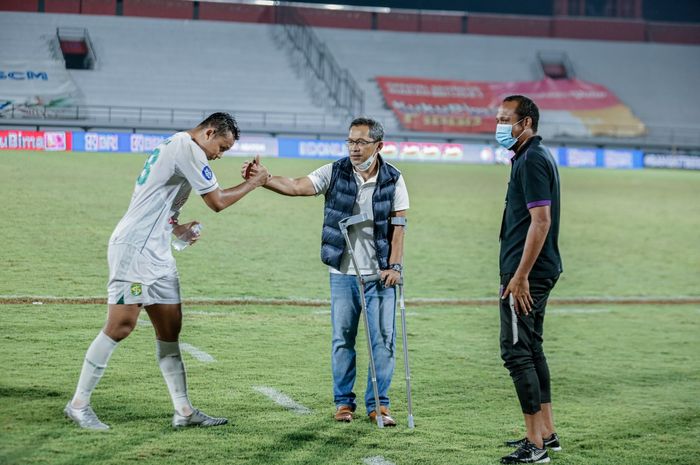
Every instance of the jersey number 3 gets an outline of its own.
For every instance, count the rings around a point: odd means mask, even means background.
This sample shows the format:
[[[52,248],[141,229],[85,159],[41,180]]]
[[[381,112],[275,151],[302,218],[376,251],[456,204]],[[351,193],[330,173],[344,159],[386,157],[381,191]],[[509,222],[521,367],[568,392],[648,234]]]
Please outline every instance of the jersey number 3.
[[[151,167],[155,164],[158,159],[160,152],[160,148],[155,148],[149,157],[146,161],[143,169],[140,175],[137,180],[137,185],[143,185],[149,177],[151,171]]]

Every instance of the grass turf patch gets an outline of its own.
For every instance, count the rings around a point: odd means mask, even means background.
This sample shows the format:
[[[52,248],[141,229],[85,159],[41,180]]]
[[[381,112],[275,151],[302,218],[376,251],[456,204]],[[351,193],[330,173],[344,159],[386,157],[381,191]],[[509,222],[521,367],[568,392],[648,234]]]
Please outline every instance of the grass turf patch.
[[[626,171],[574,169],[561,169],[562,187],[561,247],[565,270],[555,292],[556,296],[700,296],[700,250],[696,242],[700,219],[700,184],[697,173],[656,170]],[[107,277],[106,252],[109,236],[126,209],[145,158],[139,155],[74,153],[7,152],[0,155],[0,195],[5,200],[5,216],[13,221],[4,229],[3,266],[0,270],[0,295],[104,296]],[[205,226],[202,239],[194,246],[176,254],[185,297],[328,298],[328,275],[319,258],[323,198],[288,198],[260,189],[225,211],[215,215],[193,194],[183,210],[182,220],[199,219]],[[410,193],[409,227],[406,238],[405,277],[408,298],[477,298],[494,296],[498,288],[498,235],[509,167],[501,166],[453,165],[400,163]],[[303,176],[327,161],[267,159],[263,161],[276,175]],[[239,184],[241,159],[226,158],[211,163],[222,187]]]
[[[358,418],[349,425],[334,423],[330,369],[330,317],[305,307],[218,307],[213,315],[207,307],[186,308],[182,340],[212,355],[217,362],[203,364],[185,353],[192,403],[210,414],[228,416],[233,423],[221,428],[174,431],[169,427],[172,407],[155,359],[152,327],[140,326],[118,348],[92,400],[99,417],[113,427],[108,433],[83,432],[63,418],[61,411],[75,387],[85,349],[104,320],[104,306],[7,306],[2,307],[0,348],[3,377],[0,383],[0,462],[22,464],[143,463],[147,464],[214,463],[267,464],[271,463],[360,464],[365,457],[381,456],[395,464],[490,464],[509,451],[500,442],[523,434],[522,421],[512,383],[498,356],[498,316],[496,308],[421,307],[408,321],[416,430],[406,429],[405,389],[400,352],[390,396],[398,428],[380,431],[364,419],[364,407],[358,407]],[[697,333],[700,317],[697,306],[613,306],[596,313],[569,312],[556,306],[546,320],[545,345],[553,378],[555,418],[565,451],[553,457],[560,464],[690,464],[700,451],[695,440],[700,432],[700,409],[695,397],[700,388],[700,366],[695,355],[700,349]],[[270,386],[312,410],[302,416],[275,404],[252,386]],[[358,338],[358,399],[364,395],[367,361],[362,330]]]

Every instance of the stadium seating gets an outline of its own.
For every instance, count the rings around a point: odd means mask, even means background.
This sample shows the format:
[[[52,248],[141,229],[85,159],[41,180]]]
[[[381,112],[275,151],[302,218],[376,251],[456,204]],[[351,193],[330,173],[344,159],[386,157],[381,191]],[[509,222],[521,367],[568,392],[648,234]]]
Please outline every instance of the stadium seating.
[[[87,105],[175,108],[198,110],[226,109],[241,114],[256,112],[245,118],[254,126],[267,118],[266,128],[275,127],[269,124],[272,112],[289,113],[278,126],[289,126],[290,119],[304,119],[304,115],[321,115],[324,128],[343,128],[346,118],[335,116],[321,105],[312,86],[299,75],[287,53],[272,37],[279,26],[247,23],[60,14],[7,13],[0,14],[0,40],[9,46],[0,48],[0,59],[30,57],[43,60],[61,58],[50,45],[57,27],[83,27],[88,28],[99,63],[94,71],[70,71]],[[342,68],[347,68],[365,92],[365,112],[383,120],[389,132],[401,132],[399,125],[391,110],[387,109],[374,78],[381,75],[483,81],[524,81],[540,79],[542,75],[536,55],[543,51],[562,51],[567,54],[577,78],[606,86],[650,129],[645,141],[670,131],[697,133],[700,105],[693,89],[700,70],[700,46],[637,42],[580,40],[464,34],[414,33],[327,28],[315,28]],[[317,123],[309,123],[309,129],[322,130]]]
[[[445,34],[411,34],[395,32],[319,28],[316,33],[326,42],[341,66],[349,68],[365,92],[367,112],[392,122],[388,126],[397,124],[390,110],[386,109],[380,92],[374,80],[375,76],[401,76],[480,81],[520,81],[535,80],[541,77],[537,62],[537,52],[544,50],[566,50],[578,78],[606,86],[652,130],[661,127],[697,125],[700,120],[700,103],[693,90],[700,71],[700,47],[646,43],[616,42]]]
[[[91,105],[171,108],[202,110],[224,109],[234,112],[256,112],[258,116],[264,112],[288,112],[298,114],[324,114],[324,109],[313,104],[304,80],[296,75],[285,51],[279,49],[270,32],[271,27],[252,24],[78,15],[15,13],[3,13],[0,17],[0,41],[13,47],[0,47],[0,59],[27,58],[43,60],[57,57],[51,43],[58,27],[83,27],[88,29],[97,55],[97,69],[88,71],[71,70],[71,75],[84,96],[84,104]],[[335,121],[332,115],[324,115],[329,123]]]

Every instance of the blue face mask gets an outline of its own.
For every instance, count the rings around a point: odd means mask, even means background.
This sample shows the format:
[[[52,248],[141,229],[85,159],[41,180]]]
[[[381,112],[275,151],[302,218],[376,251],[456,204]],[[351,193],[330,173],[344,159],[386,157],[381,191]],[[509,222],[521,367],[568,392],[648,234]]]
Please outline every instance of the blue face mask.
[[[513,124],[497,124],[495,136],[496,141],[503,147],[509,150],[515,145],[517,141],[520,136],[517,138],[512,136],[512,129],[514,125],[520,123],[524,118]]]

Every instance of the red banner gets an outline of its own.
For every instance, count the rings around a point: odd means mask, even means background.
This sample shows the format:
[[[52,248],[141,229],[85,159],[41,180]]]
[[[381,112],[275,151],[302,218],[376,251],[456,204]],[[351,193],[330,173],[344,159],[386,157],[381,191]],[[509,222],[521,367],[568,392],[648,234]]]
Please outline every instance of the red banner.
[[[72,133],[68,131],[35,131],[13,130],[0,130],[0,150],[28,150],[51,151],[70,151],[72,148]]]
[[[562,132],[590,135],[637,135],[645,132],[642,123],[604,86],[577,80],[550,80],[515,82],[493,82],[457,81],[395,77],[377,77],[376,79],[388,105],[392,109],[404,128],[415,131],[489,133],[495,130],[495,117],[497,109],[505,96],[516,94],[525,95],[532,99],[548,118],[542,122],[570,126]]]

